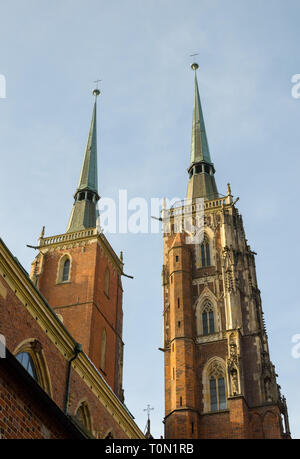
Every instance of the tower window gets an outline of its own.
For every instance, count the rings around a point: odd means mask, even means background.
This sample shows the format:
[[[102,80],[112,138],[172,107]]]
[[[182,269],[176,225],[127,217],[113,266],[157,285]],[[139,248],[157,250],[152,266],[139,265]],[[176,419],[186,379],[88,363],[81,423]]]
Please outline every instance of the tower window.
[[[208,327],[208,323],[207,312],[203,312],[202,316],[203,326],[203,335],[207,335],[209,334]]]
[[[195,173],[198,174],[202,172],[202,165],[197,165],[195,168]]]
[[[204,169],[205,173],[210,174],[210,167],[207,165],[205,165]]]
[[[206,336],[215,333],[215,324],[213,307],[208,301],[204,306],[202,316],[202,323],[203,335]]]
[[[180,261],[179,260],[179,256],[176,256],[176,262]]]
[[[209,313],[209,331],[210,333],[214,333],[215,332],[214,323],[214,314],[212,310],[210,310]]]
[[[225,410],[227,406],[226,394],[225,377],[225,368],[224,364],[219,360],[221,359],[216,359],[209,365],[207,373],[205,372],[207,376],[206,382],[204,384],[206,385],[209,397],[207,408],[209,411],[214,412]]]
[[[218,410],[218,406],[217,387],[216,380],[213,376],[210,380],[210,395],[211,411],[216,411]]]
[[[92,201],[93,198],[93,194],[90,192],[88,192],[87,195],[87,200]]]
[[[63,282],[65,282],[69,280],[70,268],[70,259],[66,259],[63,266],[62,281]]]
[[[209,243],[207,239],[205,239],[203,243],[201,245],[201,261],[202,267],[212,266],[211,265],[210,248]]]
[[[213,375],[210,380],[210,405],[211,411],[218,411],[226,409],[225,382],[224,377],[218,378],[216,379]]]

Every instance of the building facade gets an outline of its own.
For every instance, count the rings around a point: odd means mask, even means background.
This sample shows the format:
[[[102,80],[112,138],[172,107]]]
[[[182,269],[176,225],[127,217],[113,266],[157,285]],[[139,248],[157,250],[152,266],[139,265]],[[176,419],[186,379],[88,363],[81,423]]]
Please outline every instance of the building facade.
[[[193,63],[192,67],[195,72],[195,85],[191,157],[186,201],[162,211],[164,231],[163,244],[163,295],[165,382],[165,438],[290,438],[286,401],[277,383],[275,370],[270,357],[259,288],[257,283],[255,263],[255,254],[247,243],[242,219],[228,185],[226,195],[219,195],[214,175],[215,169],[210,156],[196,73],[198,65]]]
[[[94,90],[95,100],[90,129],[79,182],[74,198],[74,202],[66,233],[45,238],[44,227],[36,248],[38,253],[33,262],[29,276],[0,239],[0,334],[6,339],[6,358],[0,358],[0,438],[145,438],[124,403],[122,376],[123,365],[122,314],[122,285],[123,265],[122,254],[118,257],[99,227],[97,207],[98,199],[96,114],[99,91]]]

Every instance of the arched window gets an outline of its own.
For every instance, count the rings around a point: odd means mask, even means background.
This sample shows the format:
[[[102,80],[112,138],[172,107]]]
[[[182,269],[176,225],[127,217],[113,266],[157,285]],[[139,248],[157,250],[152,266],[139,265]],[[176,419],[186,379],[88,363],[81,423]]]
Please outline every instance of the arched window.
[[[82,402],[78,408],[75,414],[76,419],[88,430],[91,431],[92,426],[91,425],[91,418],[87,402]]]
[[[201,263],[202,267],[204,267],[211,266],[210,247],[207,237],[206,236],[202,244],[201,245]]]
[[[202,322],[203,334],[204,336],[215,333],[215,322],[213,306],[208,302],[204,304],[202,315]]]
[[[30,354],[26,352],[20,352],[16,357],[17,359],[29,374],[38,382],[37,374],[35,368],[33,361],[33,360]]]
[[[66,253],[66,254],[61,257],[58,263],[57,278],[57,283],[61,283],[68,282],[70,281],[71,271],[71,267],[72,265],[71,260],[72,260],[70,255]]]
[[[100,367],[102,371],[105,371],[106,359],[106,350],[107,338],[107,334],[105,328],[104,328],[102,332],[101,345],[101,352],[100,363]]]
[[[109,296],[110,277],[110,273],[108,268],[106,268],[105,275],[105,283],[104,290],[106,295]]]
[[[70,260],[68,257],[64,262],[63,266],[62,277],[62,282],[67,282],[69,280],[70,270]]]
[[[213,411],[211,412],[225,410],[227,406],[226,401],[225,375],[225,372],[223,367],[217,360],[210,365],[208,372],[209,380],[210,411]]]
[[[51,381],[49,372],[42,348],[42,344],[38,340],[34,339],[30,339],[21,343],[14,352],[15,357],[26,370],[47,393],[51,396],[52,392],[51,387]]]

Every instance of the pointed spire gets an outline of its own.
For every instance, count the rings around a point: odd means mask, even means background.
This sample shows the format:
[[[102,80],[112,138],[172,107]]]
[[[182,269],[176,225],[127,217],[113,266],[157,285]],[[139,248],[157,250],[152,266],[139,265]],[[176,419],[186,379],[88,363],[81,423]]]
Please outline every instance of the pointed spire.
[[[97,193],[98,191],[98,185],[97,162],[97,130],[96,126],[97,120],[97,97],[100,93],[100,90],[96,90],[92,93],[95,95],[95,99],[94,106],[91,123],[83,162],[79,181],[77,191],[85,189],[88,189]]]
[[[95,99],[92,117],[85,153],[78,185],[74,198],[75,200],[67,228],[67,232],[71,232],[89,228],[96,227],[97,213],[97,203],[100,198],[98,194],[98,183],[97,160],[97,130],[96,126],[97,120],[97,98],[100,94],[100,90],[96,89],[93,92]]]
[[[200,98],[196,71],[199,67],[197,63],[193,63],[191,66],[195,73],[194,86],[194,104],[193,113],[192,136],[191,151],[190,166],[188,170],[189,175],[189,179],[187,195],[188,199],[200,198],[211,199],[218,197],[218,192],[215,181],[214,176],[215,171],[214,166],[211,160],[205,125]]]
[[[211,164],[211,161],[204,120],[198,86],[197,75],[198,64],[195,63],[191,66],[195,73],[194,82],[194,102],[193,117],[192,134],[191,157],[191,165],[197,162],[201,161],[205,161]]]

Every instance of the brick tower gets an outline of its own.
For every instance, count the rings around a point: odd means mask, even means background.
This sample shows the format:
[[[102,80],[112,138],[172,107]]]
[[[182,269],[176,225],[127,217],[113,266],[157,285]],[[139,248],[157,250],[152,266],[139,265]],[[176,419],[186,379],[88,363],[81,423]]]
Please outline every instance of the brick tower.
[[[43,295],[62,321],[71,334],[82,346],[84,351],[98,369],[119,398],[123,400],[122,378],[123,358],[122,325],[122,289],[121,276],[123,272],[123,263],[122,256],[117,256],[97,223],[97,203],[100,198],[98,192],[97,163],[97,142],[96,123],[97,97],[101,92],[94,90],[95,100],[91,124],[81,172],[78,187],[74,196],[74,203],[66,232],[60,235],[45,237],[43,229],[38,245],[39,253],[32,264],[31,277]]]
[[[268,341],[263,315],[260,294],[257,284],[254,252],[247,243],[242,220],[228,184],[226,197],[218,193],[214,177],[215,171],[210,155],[199,94],[196,72],[198,65],[193,63],[192,68],[195,72],[195,88],[191,154],[187,198],[186,202],[163,210],[164,235],[163,272],[165,385],[165,438],[290,438],[286,401],[276,381],[276,373],[269,354]],[[199,227],[197,237],[192,237],[188,224]]]

